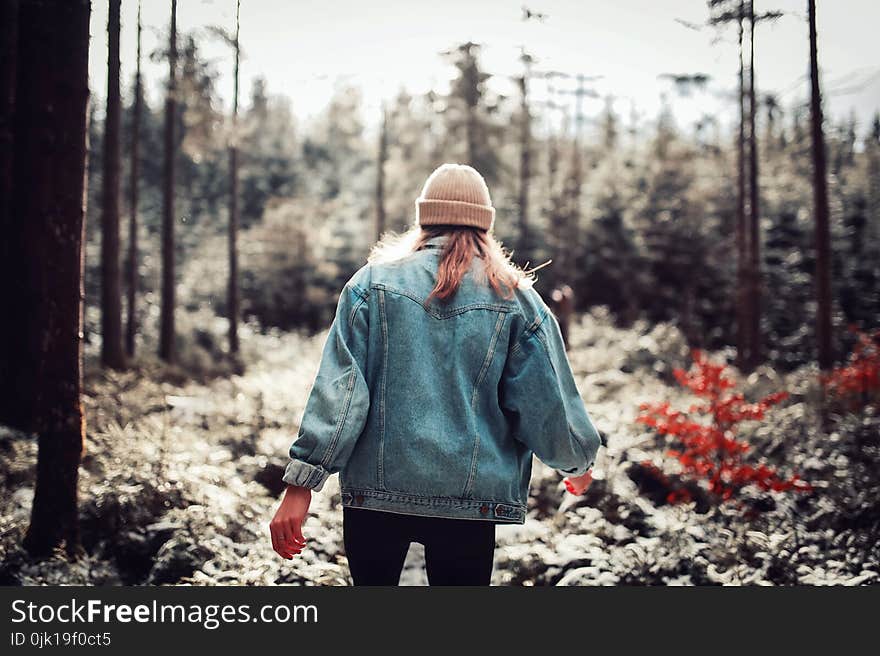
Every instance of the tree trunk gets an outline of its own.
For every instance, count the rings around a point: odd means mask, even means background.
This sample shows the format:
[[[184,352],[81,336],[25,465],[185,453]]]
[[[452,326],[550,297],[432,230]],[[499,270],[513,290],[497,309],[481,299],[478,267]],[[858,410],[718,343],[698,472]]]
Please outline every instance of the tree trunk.
[[[108,78],[103,161],[101,239],[102,338],[101,359],[103,365],[117,370],[124,367],[121,327],[121,294],[119,252],[120,248],[119,220],[120,166],[120,57],[119,51],[120,27],[120,0],[109,0],[108,28]]]
[[[570,282],[574,275],[571,253],[571,246],[575,241],[580,221],[580,200],[583,177],[582,155],[580,141],[576,135],[572,145],[570,169],[566,183],[564,208],[560,233],[556,238],[557,248],[553,258],[558,264],[557,274],[562,281]]]
[[[810,101],[812,142],[813,177],[815,216],[816,280],[817,308],[816,326],[817,334],[818,360],[821,371],[829,371],[833,364],[831,309],[830,236],[826,165],[826,157],[817,52],[816,17],[815,0],[808,0],[810,55],[811,97]]]
[[[694,307],[696,303],[696,296],[695,283],[693,279],[688,279],[684,285],[681,301],[682,302],[680,313],[681,330],[687,343],[694,348],[702,348],[701,337],[701,333],[695,329]]]
[[[239,284],[237,241],[239,221],[238,197],[239,193],[238,166],[238,117],[240,45],[239,39],[240,27],[240,0],[236,4],[236,28],[234,44],[234,86],[232,116],[233,133],[229,151],[230,185],[229,210],[229,272],[228,295],[229,331],[230,352],[234,354],[239,352],[238,324],[240,313]]]
[[[547,187],[549,196],[552,198],[555,192],[558,167],[559,152],[558,140],[552,124],[548,138],[548,147],[547,164],[548,178]]]
[[[0,241],[0,280],[11,281],[16,272],[10,268],[14,254],[10,249],[11,219],[13,180],[14,146],[13,133],[16,87],[17,43],[19,0],[0,0],[0,233],[3,237]],[[19,409],[14,400],[18,383],[11,367],[13,337],[17,335],[16,326],[10,321],[0,321],[0,421],[9,423],[11,411]],[[8,305],[9,298],[5,298],[4,303],[12,316],[17,316]]]
[[[478,167],[476,160],[477,145],[476,142],[476,113],[477,109],[476,104],[468,104],[467,110],[466,127],[467,157],[467,164],[473,167]]]
[[[130,160],[130,206],[128,264],[128,311],[126,333],[126,352],[129,357],[133,357],[135,353],[135,340],[137,325],[137,314],[138,254],[138,220],[139,145],[141,116],[142,108],[141,53],[141,37],[142,33],[141,12],[141,5],[140,0],[138,4],[137,27],[137,54],[135,83]]]
[[[527,258],[530,253],[530,240],[528,215],[531,149],[531,116],[528,101],[528,69],[520,80],[522,99],[521,111],[522,115],[520,153],[519,207],[520,213],[520,230],[519,241],[520,259]]]
[[[33,555],[44,556],[63,543],[70,554],[78,550],[77,486],[78,468],[84,441],[84,421],[80,401],[81,379],[82,283],[88,90],[89,0],[38,0],[20,4],[18,27],[17,76],[12,210],[7,233],[15,276],[3,280],[18,339],[0,346],[10,352],[18,396],[27,402],[17,412],[18,426],[39,431],[39,450],[35,491],[30,524],[23,546]]]
[[[169,76],[165,110],[164,139],[163,215],[162,220],[162,277],[161,286],[162,292],[160,318],[160,341],[159,356],[167,362],[174,362],[176,358],[175,347],[175,241],[174,236],[175,220],[174,203],[175,181],[175,151],[176,81],[177,51],[176,36],[176,18],[177,0],[172,0],[168,60],[169,58]]]
[[[382,111],[382,122],[380,128],[377,162],[376,201],[376,238],[379,239],[386,229],[385,184],[385,167],[388,157],[388,117],[386,109],[383,104]]]
[[[744,6],[742,1],[739,6],[738,25],[739,79],[739,127],[737,145],[737,221],[736,228],[737,274],[736,313],[737,320],[736,333],[737,354],[736,365],[743,370],[749,360],[749,350],[748,346],[750,325],[747,277],[747,259],[748,255],[747,240],[747,226],[745,206],[746,185],[745,170],[745,82],[743,48],[744,18]]]
[[[760,220],[758,173],[758,150],[756,128],[755,51],[755,31],[756,19],[754,9],[754,2],[749,2],[750,41],[749,110],[749,191],[750,195],[749,238],[750,255],[749,260],[750,297],[749,312],[750,325],[749,336],[749,355],[748,368],[755,368],[762,358],[761,311]]]
[[[3,39],[1,47],[11,57],[2,64],[4,87],[3,91],[5,134],[3,138],[3,164],[8,167],[9,189],[4,191],[2,235],[0,240],[3,294],[5,317],[15,317],[16,321],[0,320],[3,333],[0,364],[0,422],[27,432],[37,431],[37,403],[40,390],[41,334],[45,330],[44,307],[40,302],[46,286],[44,281],[46,254],[46,245],[43,240],[45,216],[43,206],[48,200],[48,173],[42,169],[49,165],[48,156],[40,157],[47,149],[43,134],[51,127],[45,114],[52,112],[52,80],[39,78],[51,66],[52,52],[43,52],[40,44],[51,41],[49,25],[41,32],[35,18],[37,8],[12,1],[4,3]],[[23,103],[33,104],[34,112],[28,112],[21,109]],[[17,193],[23,184],[30,194]]]
[[[18,28],[18,0],[0,0],[0,225],[6,226],[11,199],[12,187],[13,147],[13,128],[15,101],[17,32]]]

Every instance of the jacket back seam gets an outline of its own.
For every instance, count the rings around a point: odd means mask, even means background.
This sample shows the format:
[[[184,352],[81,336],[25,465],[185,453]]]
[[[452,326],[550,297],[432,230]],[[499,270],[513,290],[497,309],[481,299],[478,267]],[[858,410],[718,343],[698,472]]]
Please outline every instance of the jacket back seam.
[[[541,344],[556,379],[559,380],[559,375],[550,353],[550,348],[547,339],[542,330],[535,332],[539,341]],[[577,444],[583,451],[583,444],[584,438],[577,432],[569,421],[566,421],[570,435],[574,437]]]
[[[492,337],[490,341],[488,350],[475,381],[470,404],[472,409],[475,407],[479,387],[486,375],[494,355],[498,339],[506,317],[505,313],[500,313],[496,322]]]
[[[546,311],[541,310],[536,315],[529,325],[524,329],[521,335],[510,350],[511,355],[516,354],[530,338],[534,336],[543,323],[546,317]],[[520,312],[521,316],[526,316],[521,313]]]
[[[384,289],[379,288],[378,297],[379,311],[382,335],[382,342],[383,354],[380,391],[380,400],[379,421],[380,425],[377,470],[378,484],[381,489],[385,489],[384,472],[384,454],[386,423],[385,413],[388,361],[389,342]]]
[[[349,315],[349,319],[348,321],[349,327],[353,327],[354,319],[356,314],[359,309],[367,300],[369,295],[358,287],[353,285],[352,288],[358,297],[358,300],[354,303]]]
[[[479,388],[485,378],[494,356],[498,339],[506,318],[506,313],[499,312],[494,331],[487,352],[476,380],[474,384],[474,388],[471,399],[471,410],[475,408]],[[474,437],[474,443],[470,468],[468,476],[462,496],[466,497],[471,493],[475,479],[477,462],[480,443],[480,436],[478,430]]]
[[[328,467],[340,435],[347,420],[354,389],[354,384],[357,371],[357,363],[352,363],[350,372],[347,384],[346,395],[343,401],[343,407],[333,435],[321,461],[321,465],[326,468]]]
[[[378,289],[398,295],[409,299],[419,304],[426,313],[438,319],[443,320],[451,318],[472,310],[476,310],[483,309],[506,313],[513,312],[514,308],[503,304],[487,303],[472,303],[458,307],[452,310],[441,312],[424,305],[424,301],[411,292],[386,285],[383,283],[372,283],[371,288]]]

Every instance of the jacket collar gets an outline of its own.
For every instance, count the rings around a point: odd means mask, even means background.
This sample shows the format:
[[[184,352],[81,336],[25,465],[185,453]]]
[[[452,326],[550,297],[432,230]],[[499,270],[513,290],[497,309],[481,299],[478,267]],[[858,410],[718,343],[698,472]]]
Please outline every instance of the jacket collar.
[[[448,235],[438,235],[427,240],[424,245],[425,248],[442,248],[448,239]]]
[[[449,239],[449,234],[442,234],[437,236],[433,237],[426,241],[422,248],[441,249]],[[473,252],[478,253],[478,249],[476,247]]]

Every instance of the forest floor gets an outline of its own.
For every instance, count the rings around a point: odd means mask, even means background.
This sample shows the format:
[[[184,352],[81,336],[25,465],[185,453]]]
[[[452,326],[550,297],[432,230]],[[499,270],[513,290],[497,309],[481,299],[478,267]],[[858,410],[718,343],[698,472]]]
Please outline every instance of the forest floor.
[[[762,368],[741,382],[749,397],[785,388],[792,396],[762,423],[743,427],[755,451],[785,472],[796,471],[814,487],[810,493],[748,491],[739,502],[717,506],[699,498],[690,504],[667,505],[665,487],[641,464],[650,459],[674,476],[674,467],[663,459],[663,442],[635,421],[639,402],[667,400],[684,409],[693,399],[674,382],[672,368],[688,365],[687,347],[676,328],[665,324],[618,329],[600,307],[572,326],[570,359],[589,412],[610,441],[595,467],[595,482],[583,498],[567,494],[557,473],[535,460],[526,524],[498,526],[494,585],[711,584],[875,584],[880,582],[880,441],[880,418],[870,411],[833,417],[830,432],[819,432],[813,368],[807,367],[784,376]],[[251,584],[350,585],[342,541],[338,476],[315,495],[304,531],[309,547],[291,562],[280,559],[271,549],[267,526],[282,491],[281,473],[316,370],[326,332],[312,337],[293,333],[247,334],[243,337],[245,372],[197,381],[149,360],[131,372],[103,372],[88,358],[85,394],[88,434],[80,482],[83,555],[72,563],[61,555],[34,563],[19,549],[33,496],[36,443],[32,438],[0,429],[0,584]],[[420,544],[412,546],[401,582],[412,585],[426,584]]]

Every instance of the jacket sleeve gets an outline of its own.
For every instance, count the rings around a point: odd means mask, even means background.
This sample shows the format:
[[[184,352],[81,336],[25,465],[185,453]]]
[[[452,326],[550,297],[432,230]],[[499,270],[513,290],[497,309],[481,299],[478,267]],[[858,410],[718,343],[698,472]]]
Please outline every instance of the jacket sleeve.
[[[290,460],[282,477],[286,483],[319,491],[329,476],[340,471],[347,462],[364,427],[369,409],[369,392],[365,377],[368,336],[368,286],[362,283],[364,268],[346,283],[339,297],[335,316],[325,343],[317,375],[308,398],[298,434],[289,450]]]
[[[546,306],[542,306],[538,315],[511,348],[503,377],[501,393],[502,407],[510,423],[514,437],[531,449],[541,461],[566,476],[579,476],[591,468],[595,461],[598,449],[605,441],[590,417],[579,394],[566,353],[558,322]]]

